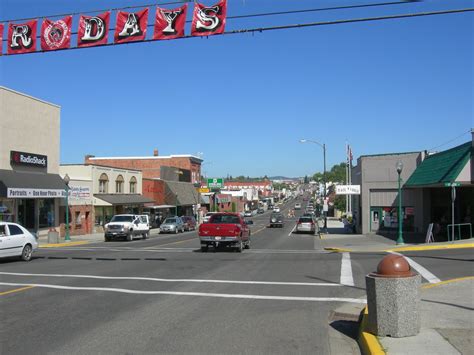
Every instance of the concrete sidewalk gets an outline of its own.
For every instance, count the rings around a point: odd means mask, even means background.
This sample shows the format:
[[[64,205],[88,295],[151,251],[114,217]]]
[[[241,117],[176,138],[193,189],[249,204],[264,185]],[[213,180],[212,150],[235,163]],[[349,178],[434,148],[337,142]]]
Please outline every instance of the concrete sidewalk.
[[[321,247],[327,250],[354,252],[377,252],[390,250],[399,251],[410,251],[436,249],[469,248],[474,248],[474,239],[470,239],[458,240],[450,242],[422,243],[413,244],[397,245],[395,241],[376,234],[370,234],[366,235],[358,234],[353,234],[349,231],[344,229],[343,223],[336,220],[328,220],[328,233],[321,233]]]
[[[71,241],[65,241],[64,238],[59,238],[59,243],[49,243],[47,235],[40,236],[38,239],[39,245],[40,248],[57,247],[68,246],[81,245],[91,243],[104,242],[104,233],[92,233],[94,234],[80,235],[70,236]]]
[[[421,330],[417,336],[401,338],[377,337],[383,351],[388,354],[412,354],[416,355],[423,354],[474,354],[474,277],[446,281],[422,287],[420,308]]]

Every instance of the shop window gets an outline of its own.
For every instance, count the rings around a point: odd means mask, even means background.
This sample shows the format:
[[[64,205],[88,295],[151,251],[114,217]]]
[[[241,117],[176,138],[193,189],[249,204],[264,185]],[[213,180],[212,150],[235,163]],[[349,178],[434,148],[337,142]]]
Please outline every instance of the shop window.
[[[119,175],[116,180],[116,193],[123,193],[123,190],[124,180],[122,175]]]
[[[39,201],[38,199],[39,211],[39,228],[45,228],[54,226],[55,222],[54,217],[55,217],[54,208],[54,199],[40,199]]]
[[[74,222],[75,220],[75,226],[76,228],[80,228],[81,226],[81,217],[80,212],[76,211],[75,213],[75,217]]]
[[[135,177],[132,177],[130,180],[130,193],[136,193],[136,187],[137,181]]]
[[[109,182],[108,176],[104,173],[100,175],[99,182],[99,193],[107,193],[108,191],[108,180]]]
[[[0,221],[11,222],[13,222],[14,218],[13,211],[14,211],[13,204],[13,200],[2,200],[4,201],[0,201]]]

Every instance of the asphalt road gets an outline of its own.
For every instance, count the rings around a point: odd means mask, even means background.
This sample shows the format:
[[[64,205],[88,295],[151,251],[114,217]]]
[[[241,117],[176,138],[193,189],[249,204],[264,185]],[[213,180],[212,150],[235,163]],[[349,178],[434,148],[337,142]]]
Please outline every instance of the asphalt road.
[[[8,260],[0,262],[1,354],[43,353],[54,354],[141,354],[158,353],[203,354],[243,353],[250,354],[329,353],[328,313],[345,302],[360,302],[365,295],[365,275],[375,269],[384,253],[331,253],[321,249],[318,236],[290,234],[296,220],[286,220],[285,228],[266,228],[269,217],[268,213],[253,217],[251,249],[240,254],[229,250],[201,253],[196,231],[173,235],[155,235],[144,241],[99,243],[67,248],[41,249],[30,263]],[[422,265],[440,280],[473,275],[473,249],[405,253],[414,261]]]

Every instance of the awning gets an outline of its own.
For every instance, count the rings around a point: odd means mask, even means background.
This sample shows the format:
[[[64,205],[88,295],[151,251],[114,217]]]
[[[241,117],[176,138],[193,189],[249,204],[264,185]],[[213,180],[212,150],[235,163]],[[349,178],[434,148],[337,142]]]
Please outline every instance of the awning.
[[[138,205],[147,203],[154,202],[152,199],[145,197],[140,194],[94,194],[94,198],[95,197],[113,205]]]
[[[65,197],[65,192],[66,186],[59,174],[52,174],[36,172],[23,172],[0,169],[0,197],[23,198],[54,198]]]
[[[428,156],[416,169],[404,185],[404,187],[431,187],[444,186],[445,183],[449,183],[456,182],[460,174],[473,156],[472,142],[469,142],[445,151]]]
[[[201,195],[200,198],[201,198],[201,202],[199,203],[204,204],[210,204],[210,196],[206,195]]]
[[[166,202],[170,204],[174,204],[180,206],[195,205],[199,203],[199,195],[196,189],[192,183],[181,182],[171,181],[165,181],[165,194]]]

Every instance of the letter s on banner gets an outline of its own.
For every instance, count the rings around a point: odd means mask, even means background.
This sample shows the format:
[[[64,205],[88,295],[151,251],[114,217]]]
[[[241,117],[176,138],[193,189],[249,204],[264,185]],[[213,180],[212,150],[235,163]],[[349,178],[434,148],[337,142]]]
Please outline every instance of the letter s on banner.
[[[187,8],[187,3],[181,7],[172,10],[164,9],[157,7],[155,19],[154,33],[153,38],[154,40],[173,39],[181,37],[184,37],[184,33],[186,20]]]
[[[43,20],[41,28],[41,46],[42,50],[47,51],[61,49],[65,49],[70,47],[70,42],[72,22],[72,16],[67,16],[62,19],[56,21],[52,21],[48,19]]]
[[[16,54],[27,53],[36,51],[36,42],[37,24],[37,20],[33,20],[26,23],[20,24],[9,23],[7,50],[7,54]]]
[[[100,45],[107,44],[109,25],[110,16],[110,12],[106,12],[96,16],[80,16],[79,22],[79,26],[77,38],[78,43],[77,44],[78,47],[88,47]]]
[[[131,13],[119,11],[117,15],[115,30],[114,41],[116,43],[122,43],[136,41],[142,41],[145,39],[146,35],[148,19],[148,8],[135,13]]]
[[[227,6],[226,0],[222,0],[213,6],[207,7],[199,3],[195,3],[195,4],[191,29],[191,36],[205,36],[217,34],[222,34],[225,29]]]

